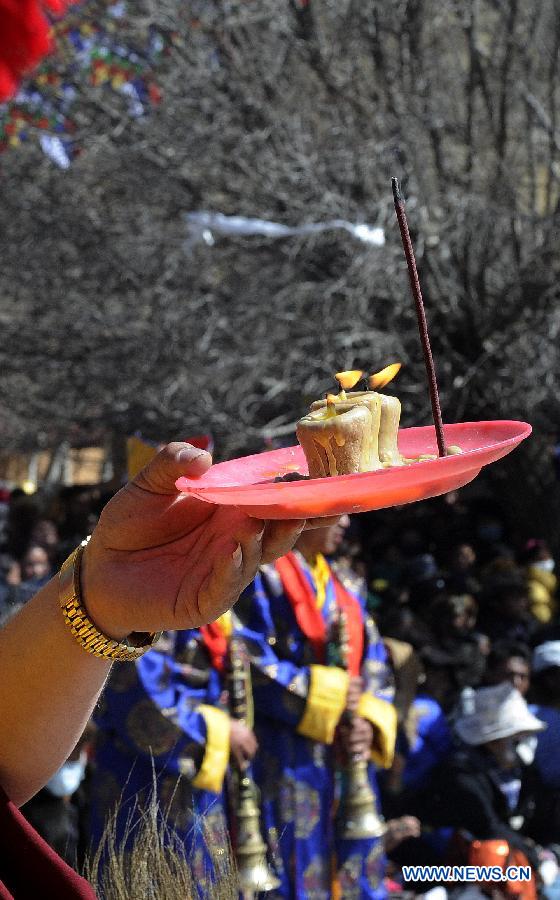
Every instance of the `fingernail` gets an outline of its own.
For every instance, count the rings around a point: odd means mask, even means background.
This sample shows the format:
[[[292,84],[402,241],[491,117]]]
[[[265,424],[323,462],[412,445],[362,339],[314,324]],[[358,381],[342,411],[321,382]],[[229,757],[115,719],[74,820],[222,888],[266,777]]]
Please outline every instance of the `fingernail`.
[[[177,457],[178,463],[189,467],[189,475],[194,476],[205,473],[209,467],[208,463],[212,461],[208,459],[209,455],[204,449],[196,452],[189,448],[180,451]]]
[[[177,457],[180,462],[193,462],[199,458],[207,455],[206,451],[202,450],[193,453],[193,448],[186,448],[178,452],[178,457]]]
[[[233,552],[231,559],[236,566],[240,567],[242,563],[242,552],[241,547],[238,543],[237,549]]]

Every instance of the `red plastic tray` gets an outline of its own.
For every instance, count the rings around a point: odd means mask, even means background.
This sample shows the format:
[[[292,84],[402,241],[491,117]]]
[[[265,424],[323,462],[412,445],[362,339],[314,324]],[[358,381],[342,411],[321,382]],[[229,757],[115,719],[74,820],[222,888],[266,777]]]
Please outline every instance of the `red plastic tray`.
[[[179,478],[176,484],[178,489],[208,502],[242,507],[247,514],[264,519],[308,518],[362,512],[404,504],[436,496],[463,486],[475,478],[482,467],[496,461],[509,453],[532,432],[531,425],[515,421],[489,421],[451,424],[444,427],[447,444],[460,446],[464,453],[371,472],[292,482],[273,482],[274,477],[292,472],[308,473],[304,452],[297,446],[239,458],[215,465],[200,479]],[[399,448],[402,455],[408,458],[438,452],[434,426],[400,429],[399,434]]]

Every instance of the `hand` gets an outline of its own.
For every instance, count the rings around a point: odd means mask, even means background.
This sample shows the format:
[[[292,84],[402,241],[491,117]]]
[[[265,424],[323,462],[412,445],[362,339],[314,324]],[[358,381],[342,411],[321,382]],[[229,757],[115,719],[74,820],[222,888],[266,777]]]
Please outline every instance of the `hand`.
[[[258,743],[253,731],[240,721],[231,718],[230,735],[230,752],[240,770],[243,771],[254,756],[258,748]]]
[[[83,556],[82,565],[82,588],[84,602],[91,618],[101,631],[119,640],[133,631],[152,631],[190,628],[213,621],[234,604],[241,592],[252,580],[260,564],[282,556],[290,550],[306,524],[304,520],[261,521],[250,517],[234,506],[217,506],[178,492],[174,483],[179,476],[199,477],[211,467],[211,455],[184,443],[172,443],[166,447],[106,505]],[[317,525],[324,525],[326,520],[316,520]]]
[[[343,752],[347,757],[356,758],[369,759],[371,751],[373,736],[373,727],[370,722],[356,715],[352,720],[350,724],[339,724],[338,729],[339,745]]]
[[[384,843],[385,851],[389,852],[396,848],[402,841],[410,838],[420,836],[421,824],[417,818],[413,816],[404,816],[399,818],[390,820],[386,823],[386,830],[384,836]]]
[[[360,698],[363,691],[363,679],[359,676],[350,677],[347,695],[345,711],[351,713],[355,713],[357,710]]]

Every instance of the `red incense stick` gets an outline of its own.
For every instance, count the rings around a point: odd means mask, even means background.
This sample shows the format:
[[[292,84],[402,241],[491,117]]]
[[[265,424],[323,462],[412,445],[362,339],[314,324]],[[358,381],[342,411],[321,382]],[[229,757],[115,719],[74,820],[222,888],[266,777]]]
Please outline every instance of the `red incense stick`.
[[[446,448],[436,376],[429,338],[428,328],[414,254],[406,217],[404,200],[396,177],[391,179],[396,214],[398,222],[408,269],[412,294],[415,302],[420,336],[428,380],[431,405],[436,434],[439,456],[442,457],[446,456]]]

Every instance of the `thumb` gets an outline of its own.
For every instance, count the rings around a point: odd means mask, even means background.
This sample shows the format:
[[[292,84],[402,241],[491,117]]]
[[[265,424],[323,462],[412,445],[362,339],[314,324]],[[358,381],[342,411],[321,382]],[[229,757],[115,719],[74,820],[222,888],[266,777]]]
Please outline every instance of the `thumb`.
[[[140,472],[133,480],[133,484],[150,493],[165,494],[174,494],[178,491],[175,486],[176,480],[182,476],[197,478],[204,474],[212,465],[212,458],[209,453],[184,442],[172,442],[165,446]]]

